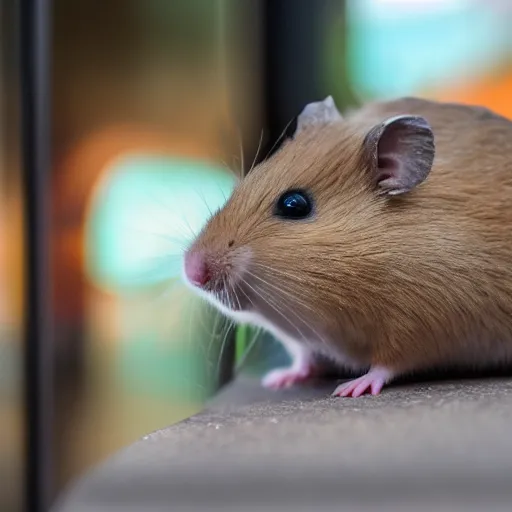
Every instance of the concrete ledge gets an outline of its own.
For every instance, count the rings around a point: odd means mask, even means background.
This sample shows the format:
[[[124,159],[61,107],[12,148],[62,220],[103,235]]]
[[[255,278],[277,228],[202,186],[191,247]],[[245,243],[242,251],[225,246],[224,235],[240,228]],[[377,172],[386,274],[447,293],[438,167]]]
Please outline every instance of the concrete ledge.
[[[67,495],[58,508],[60,512],[147,511],[213,511],[217,510],[250,511],[318,510],[393,511],[462,510],[466,511],[509,510],[512,497],[512,379],[495,378],[402,385],[386,389],[381,396],[355,399],[333,399],[329,397],[334,383],[276,393],[263,391],[256,381],[241,380],[230,386],[202,413],[170,428],[154,433],[124,450],[82,479]]]

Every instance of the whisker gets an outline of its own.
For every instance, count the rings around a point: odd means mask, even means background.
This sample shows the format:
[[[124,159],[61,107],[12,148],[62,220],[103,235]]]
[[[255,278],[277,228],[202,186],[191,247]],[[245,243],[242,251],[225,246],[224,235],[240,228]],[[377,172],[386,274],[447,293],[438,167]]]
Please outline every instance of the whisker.
[[[280,275],[288,279],[295,281],[305,282],[306,281],[305,277],[301,275],[293,274],[292,272],[288,272],[284,270],[267,266],[253,261],[252,266],[257,267],[261,269],[270,277],[273,275]]]
[[[274,150],[281,141],[286,133],[291,123],[293,122],[294,118],[292,118],[286,125],[282,132],[266,155],[265,160],[272,154]]]
[[[227,197],[225,192],[223,188],[217,183],[217,185],[220,191],[223,196],[224,202],[225,204],[227,201]]]
[[[217,375],[217,379],[220,380],[220,376],[221,364],[223,360],[226,345],[227,345],[228,341],[227,341],[230,334],[232,330],[234,325],[233,322],[229,322],[225,325],[227,325],[221,346],[218,358],[217,369],[216,371]]]
[[[183,259],[183,255],[182,254],[172,253],[167,253],[163,254],[157,254],[153,256],[149,256],[144,258],[144,261],[148,262],[157,260],[158,261],[164,260],[169,261],[179,260]]]
[[[253,169],[257,161],[262,144],[263,136],[264,132],[262,128],[261,132],[258,145],[257,150],[250,168],[248,172],[251,172]]]
[[[165,274],[167,267],[161,266],[137,271],[136,274],[131,277],[130,281],[133,286],[138,287],[145,287],[166,286],[171,283],[181,284],[181,280],[179,277],[171,276],[166,276]],[[151,284],[148,282],[154,280],[160,282]]]
[[[192,239],[196,239],[197,237],[197,232],[196,234],[190,225],[190,224],[185,216],[183,216],[182,219],[183,221],[186,225],[190,232],[192,236]]]
[[[303,276],[280,270],[271,268],[254,262],[251,266],[261,269],[261,274],[267,277],[272,280],[278,277],[282,277],[286,284],[282,285],[283,289],[292,292],[296,292],[301,295],[304,293],[304,288],[307,284]],[[301,300],[296,298],[295,300]]]
[[[177,213],[168,205],[164,203],[161,199],[156,197],[153,193],[151,198],[165,210],[173,214]],[[179,220],[180,224],[184,223],[189,230],[192,236],[192,239],[196,239],[197,235],[191,227],[186,217],[184,216],[179,216],[178,219],[173,220]],[[162,188],[168,186],[168,183],[164,183],[164,179],[162,176]],[[176,226],[170,226],[171,229],[175,229]],[[148,193],[149,195],[149,190]]]
[[[194,191],[197,193],[197,194],[201,199],[205,205],[209,213],[210,217],[210,219],[213,215],[213,213],[203,193],[201,192],[203,191],[198,189]]]
[[[294,309],[290,307],[284,301],[283,305],[286,311],[287,311],[292,315],[298,320],[306,327],[312,331],[319,340],[325,344],[327,344],[325,339],[310,323],[305,321]],[[307,340],[297,326],[295,326],[305,341]],[[261,288],[254,284],[254,285],[259,291],[263,293]],[[295,303],[299,302],[293,297]],[[312,310],[316,316],[317,312]],[[287,321],[289,319],[285,317]],[[259,295],[263,298],[261,294]],[[302,304],[305,306],[307,304]]]
[[[148,235],[160,236],[160,237],[175,241],[180,244],[188,244],[193,238],[188,234],[184,230],[184,225],[171,224],[168,222],[162,222],[164,218],[160,217],[158,219],[164,226],[166,231],[173,232],[180,231],[175,235],[171,235],[164,233],[160,233],[153,231],[148,230],[146,227],[141,227],[137,225],[126,228],[135,233],[138,233],[144,235]]]
[[[245,174],[245,165],[243,147],[243,141],[241,131],[239,126],[237,129],[238,140],[240,148],[240,156],[241,168],[240,177],[243,177]]]
[[[206,356],[208,364],[210,365],[210,370],[213,365],[213,361],[210,360],[211,349],[213,345],[217,340],[220,336],[219,329],[219,323],[223,316],[219,310],[215,309],[215,318],[212,330],[213,331],[210,338],[210,341],[207,348]]]
[[[257,327],[254,331],[252,338],[247,347],[244,353],[238,362],[235,368],[235,373],[238,377],[238,375],[247,361],[249,355],[260,338],[260,336],[263,328]]]
[[[240,300],[237,293],[236,292],[235,286],[233,284],[228,278],[225,282],[227,286],[228,285],[230,286],[226,287],[231,290],[236,301],[238,305],[238,310],[242,310]]]
[[[153,295],[147,299],[154,305],[161,300],[168,297],[171,293],[175,293],[176,291],[180,291],[180,296],[184,295],[183,294],[183,290],[180,285],[181,283],[177,280],[168,280],[163,282],[156,285],[151,285],[151,292],[145,292]],[[139,284],[146,284],[141,280]]]
[[[289,320],[285,315],[275,304],[268,296],[265,297],[259,288],[255,284],[254,286],[247,282],[247,280],[243,279],[244,284],[247,286],[257,295],[265,302],[270,306],[281,316],[288,322]],[[300,336],[302,337],[303,341],[307,342],[307,339],[299,328],[295,326]]]
[[[219,328],[219,323],[222,319],[222,315],[220,311],[215,308],[213,308],[215,312],[215,317],[210,338],[209,342],[205,350],[205,355],[207,362],[209,371],[213,371],[214,363],[211,357],[211,352],[212,348],[219,338],[220,337]],[[207,303],[209,308],[213,307]]]
[[[237,171],[232,168],[232,166],[228,165],[226,161],[222,159],[220,161],[226,169],[228,169],[239,181],[241,178],[240,172]],[[220,188],[220,185],[219,186]]]
[[[239,289],[243,294],[253,308],[254,309],[256,309],[255,305],[253,301],[250,296],[247,295],[243,289],[243,288],[240,287]],[[244,280],[242,278],[242,281],[246,284]]]
[[[257,275],[247,270],[246,269],[246,273],[266,285],[274,289],[278,292],[283,294],[291,298],[295,302],[303,306],[316,314],[317,313],[312,307],[292,293],[285,288],[280,287],[272,283],[271,283]]]
[[[191,241],[189,241],[172,236],[170,236],[164,233],[160,233],[154,232],[133,228],[129,229],[136,232],[140,234],[145,234],[159,238],[167,242],[177,245],[179,249],[185,251],[188,243]]]
[[[162,199],[157,197],[154,193],[150,193],[150,192],[151,191],[147,190],[145,192],[149,199],[153,201],[155,203],[160,206],[161,210],[162,208],[164,212],[170,213],[174,215],[177,212],[171,208],[170,205],[164,203]],[[177,227],[174,225],[172,225],[167,222],[166,223],[167,227],[173,230]],[[165,187],[169,184],[163,183],[162,186]],[[192,232],[194,238],[196,237],[195,236]]]
[[[249,271],[247,272],[254,277],[267,284],[278,292],[286,295],[293,299],[296,303],[301,304],[306,308],[316,313],[318,313],[309,304],[299,297],[304,293],[304,287],[300,284],[293,282],[297,279],[293,274],[279,271],[274,272],[269,268],[259,266],[265,270],[269,270],[269,272],[262,272],[263,275],[271,280],[279,276],[284,277],[285,283],[278,286],[264,278]],[[258,267],[258,264],[253,263],[253,266]]]

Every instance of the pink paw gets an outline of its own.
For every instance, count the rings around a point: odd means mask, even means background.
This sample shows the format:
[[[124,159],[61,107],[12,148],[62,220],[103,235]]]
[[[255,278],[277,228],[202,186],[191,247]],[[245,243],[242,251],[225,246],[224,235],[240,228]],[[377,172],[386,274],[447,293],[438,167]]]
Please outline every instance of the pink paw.
[[[333,393],[332,396],[345,397],[358,397],[369,391],[373,395],[378,395],[381,391],[384,385],[390,381],[393,376],[392,372],[384,368],[378,367],[373,368],[366,374],[361,377],[355,379],[344,383],[338,386]]]
[[[302,383],[312,377],[313,372],[311,367],[307,367],[297,368],[291,367],[289,368],[281,368],[271,371],[263,378],[262,383],[263,387],[274,389],[288,388],[296,384]]]

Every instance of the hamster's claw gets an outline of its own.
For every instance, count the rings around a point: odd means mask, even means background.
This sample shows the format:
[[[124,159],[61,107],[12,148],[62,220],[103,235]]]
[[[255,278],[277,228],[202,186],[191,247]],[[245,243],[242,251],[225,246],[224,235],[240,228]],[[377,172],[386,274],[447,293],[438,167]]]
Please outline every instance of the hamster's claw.
[[[288,388],[296,384],[303,383],[313,376],[313,370],[311,366],[292,367],[286,368],[281,368],[271,371],[263,378],[262,383],[263,387],[271,389],[279,389]]]
[[[355,379],[344,383],[338,386],[332,394],[332,396],[339,397],[358,397],[369,391],[373,395],[378,395],[386,383],[390,381],[393,376],[392,372],[386,368],[378,367],[372,367],[369,372],[361,377]]]

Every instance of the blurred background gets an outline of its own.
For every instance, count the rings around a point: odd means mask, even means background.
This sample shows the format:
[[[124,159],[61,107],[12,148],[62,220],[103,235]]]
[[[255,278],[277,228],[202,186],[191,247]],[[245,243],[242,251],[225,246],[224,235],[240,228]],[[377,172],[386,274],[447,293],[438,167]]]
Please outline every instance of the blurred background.
[[[49,206],[50,288],[47,298],[53,324],[48,375],[52,383],[52,495],[67,485],[73,478],[114,451],[148,433],[178,421],[198,411],[216,389],[241,371],[258,374],[286,357],[269,337],[243,326],[234,328],[180,284],[180,253],[212,212],[224,203],[239,175],[269,154],[280,135],[306,103],[332,94],[341,109],[375,99],[412,95],[484,105],[512,119],[512,1],[432,0],[258,0],[144,0],[55,0],[49,5],[51,146],[51,164],[45,190]],[[20,17],[26,1],[2,0],[0,6],[0,197],[0,447],[0,510],[17,510],[23,491],[26,410],[23,404],[24,368],[25,272],[23,168],[20,83]]]

